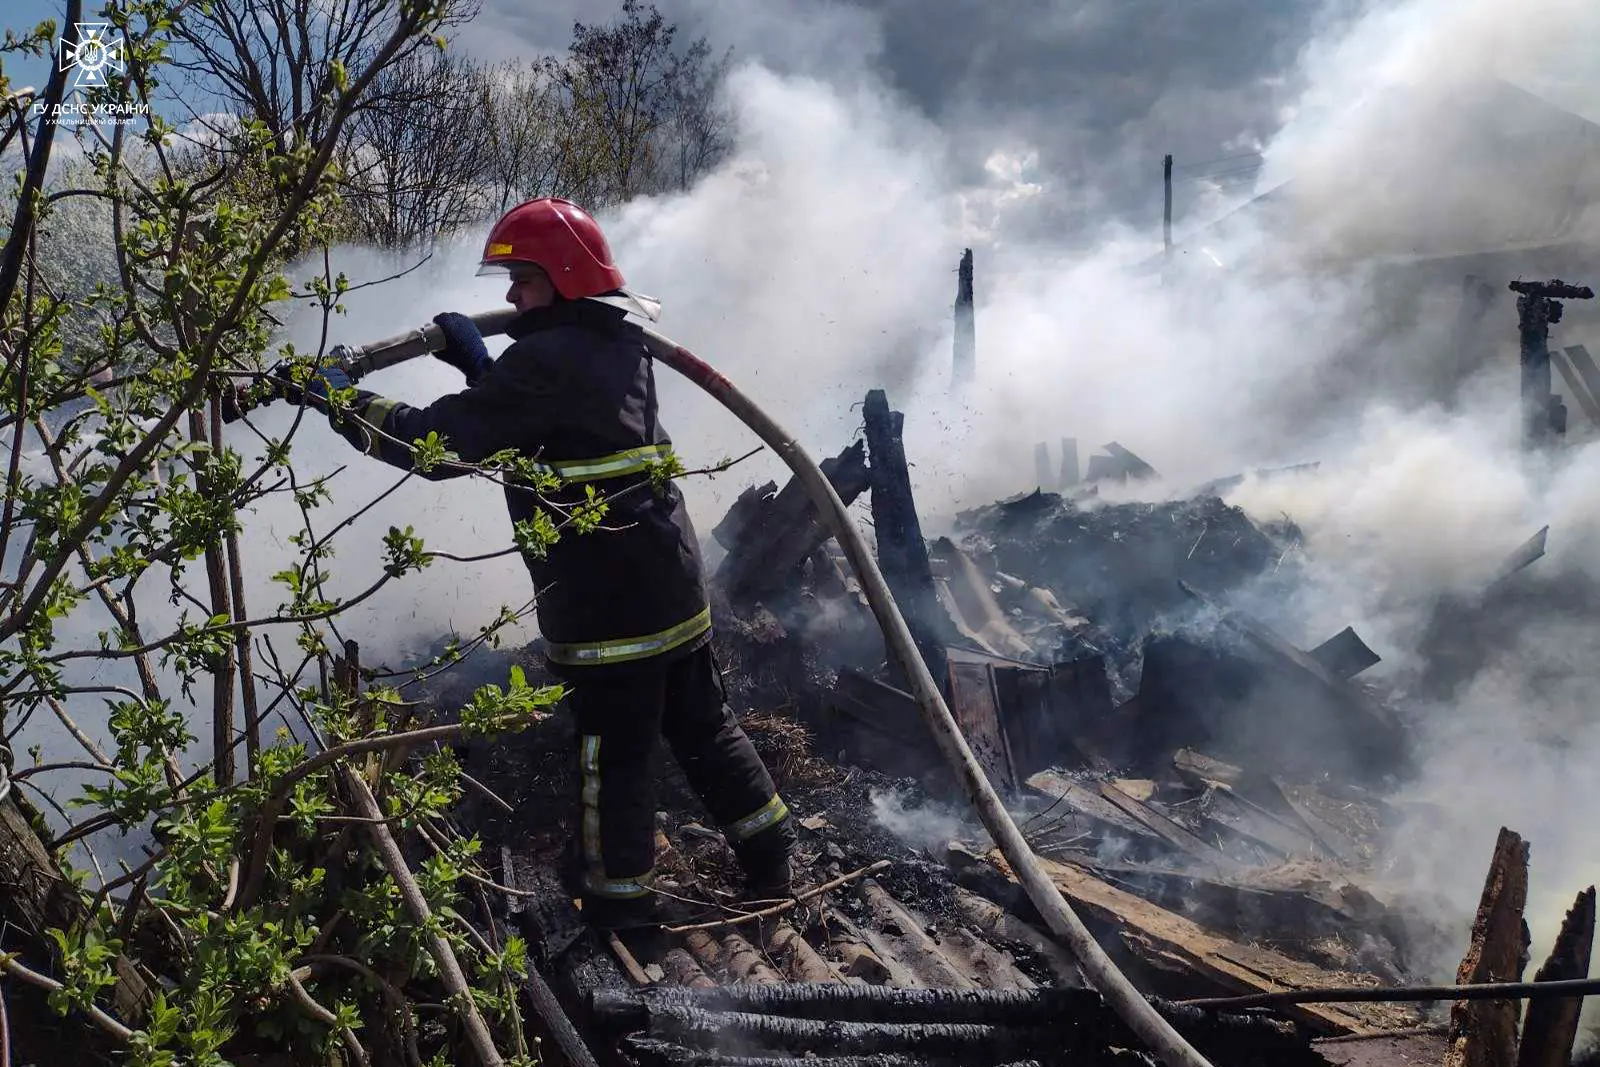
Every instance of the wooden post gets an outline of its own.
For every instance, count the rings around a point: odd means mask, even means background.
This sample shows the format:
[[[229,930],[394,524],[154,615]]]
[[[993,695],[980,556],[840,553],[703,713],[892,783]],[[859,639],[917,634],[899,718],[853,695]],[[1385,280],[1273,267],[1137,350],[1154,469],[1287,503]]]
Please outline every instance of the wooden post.
[[[1173,188],[1172,180],[1173,170],[1173,158],[1172,154],[1166,154],[1163,161],[1164,206],[1163,217],[1163,231],[1164,253],[1169,261],[1172,253],[1172,236],[1171,232],[1172,224]]]
[[[936,679],[946,677],[944,648],[954,629],[937,598],[928,548],[922,533],[911,488],[902,437],[904,414],[890,410],[885,391],[872,389],[866,396],[863,412],[871,478],[871,508],[880,564],[886,581],[906,615],[907,622],[925,662]]]
[[[1581,998],[1563,1000],[1545,999],[1530,1001],[1527,1007],[1517,1067],[1569,1067],[1583,1003]],[[1592,885],[1580,893],[1564,921],[1548,960],[1536,973],[1535,982],[1588,978],[1596,921],[1596,891]]]
[[[1061,438],[1061,450],[1062,456],[1058,488],[1064,489],[1077,485],[1081,480],[1078,446],[1076,438]]]
[[[1517,302],[1521,357],[1522,426],[1525,445],[1530,451],[1550,446],[1565,434],[1566,408],[1552,391],[1551,362],[1548,344],[1550,326],[1562,320],[1562,300],[1595,298],[1593,290],[1586,286],[1574,286],[1556,279],[1546,282],[1512,282],[1509,289],[1519,294]]]
[[[1501,828],[1472,929],[1471,943],[1457,971],[1457,985],[1520,981],[1526,964],[1529,936],[1523,916],[1528,886],[1528,845],[1516,834]],[[1517,1035],[1519,1008],[1517,1001],[1458,1001],[1452,1004],[1448,1046],[1443,1067],[1515,1067],[1517,1060]]]
[[[954,308],[953,385],[959,386],[971,382],[975,375],[975,318],[973,276],[973,251],[969,248],[964,250],[958,269],[958,290]]]

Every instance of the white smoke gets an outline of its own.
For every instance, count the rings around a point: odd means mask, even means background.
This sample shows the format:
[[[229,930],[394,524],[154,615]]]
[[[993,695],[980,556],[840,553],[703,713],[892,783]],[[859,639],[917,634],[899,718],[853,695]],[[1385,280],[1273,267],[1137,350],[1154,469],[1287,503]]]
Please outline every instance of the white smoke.
[[[1415,669],[1422,627],[1438,595],[1479,589],[1506,553],[1546,523],[1552,531],[1544,572],[1593,574],[1600,541],[1596,451],[1570,398],[1573,446],[1546,465],[1524,457],[1517,438],[1515,327],[1504,271],[1566,269],[1573,261],[1483,256],[1509,242],[1531,247],[1583,222],[1554,201],[1600,191],[1583,126],[1557,122],[1522,90],[1600,116],[1600,7],[1574,0],[1411,0],[1381,5],[1317,38],[1284,77],[1306,89],[1269,145],[1260,192],[1281,191],[1213,231],[1182,224],[1174,269],[1163,285],[1159,234],[1106,224],[1094,249],[1081,252],[1084,234],[1020,229],[1011,219],[1042,203],[1084,201],[996,116],[993,144],[963,126],[961,144],[874,79],[871,21],[846,4],[795,30],[804,46],[787,70],[747,61],[728,84],[737,115],[737,150],[724,166],[685,194],[636,201],[601,219],[632,286],[665,299],[661,329],[717,365],[819,455],[835,452],[855,431],[865,390],[882,387],[906,414],[906,444],[926,533],[936,533],[956,509],[1033,487],[1033,443],[1074,435],[1085,449],[1116,439],[1151,462],[1173,489],[1259,465],[1319,459],[1315,473],[1243,484],[1232,497],[1260,520],[1289,516],[1307,531],[1314,581],[1303,605],[1307,631],[1323,635],[1353,623],[1387,661],[1375,674],[1399,681]],[[1439,820],[1401,835],[1412,861],[1401,877],[1471,911],[1496,830],[1503,822],[1532,839],[1534,954],[1544,951],[1571,896],[1596,878],[1599,847],[1588,817],[1600,740],[1584,712],[1599,671],[1586,627],[1553,618],[1422,722],[1426,768],[1413,793],[1438,805]],[[486,564],[443,564],[375,599],[349,626],[378,659],[452,627],[468,632],[529,591],[520,563],[509,557]],[[382,529],[412,523],[429,542],[466,554],[507,545],[510,529],[498,491],[477,482],[414,482],[348,533],[351,549],[335,561],[351,591],[373,576]],[[401,332],[443,311],[497,307],[500,287],[471,275],[480,234],[465,234],[418,273],[352,295],[331,340],[360,342]],[[710,401],[664,374],[662,417],[690,468],[747,451],[756,441]],[[976,249],[978,381],[959,395],[949,389],[954,268],[963,246]],[[349,463],[329,512],[361,505],[391,472],[360,456],[312,419],[300,438],[324,468]],[[685,485],[702,535],[744,486],[787,473],[765,453],[726,475]],[[1463,273],[1482,271],[1499,295],[1480,331],[1490,342],[1469,361],[1452,335]],[[422,359],[372,377],[364,385],[415,404],[457,387],[455,371]],[[289,512],[266,512],[246,528],[255,603],[275,603],[264,581],[293,522]],[[406,266],[362,249],[336,249],[333,266],[364,282]],[[1595,310],[1571,304],[1558,337],[1600,342]],[[1446,252],[1477,257],[1427,272],[1401,261]],[[956,178],[952,157],[990,161],[978,185]],[[295,323],[296,344],[315,343],[317,324]]]

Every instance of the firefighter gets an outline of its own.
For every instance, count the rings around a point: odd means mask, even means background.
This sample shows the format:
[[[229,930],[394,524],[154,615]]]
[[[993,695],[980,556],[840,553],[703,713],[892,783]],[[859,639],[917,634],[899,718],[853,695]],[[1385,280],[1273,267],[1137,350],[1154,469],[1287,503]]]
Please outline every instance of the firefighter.
[[[543,198],[522,203],[500,218],[489,233],[478,274],[503,273],[510,279],[506,298],[519,313],[506,330],[515,341],[494,361],[470,319],[450,312],[435,318],[447,341],[440,358],[465,374],[468,387],[420,409],[358,389],[347,411],[333,415],[334,427],[359,449],[399,468],[412,469],[411,442],[436,432],[457,458],[470,463],[511,448],[563,478],[563,489],[549,501],[566,507],[583,501],[587,486],[603,493],[608,505],[602,530],[564,534],[542,555],[523,553],[537,592],[537,615],[551,668],[567,685],[576,734],[579,805],[577,886],[586,920],[602,928],[652,927],[656,900],[650,888],[655,852],[655,763],[662,736],[739,859],[752,900],[790,896],[791,819],[768,771],[729,709],[711,645],[712,626],[696,534],[677,486],[652,486],[647,467],[672,447],[659,421],[652,361],[628,311],[654,320],[659,305],[627,289],[596,220],[568,200]],[[322,364],[303,390],[321,410],[329,411],[329,391],[352,387],[338,365]],[[505,496],[513,523],[533,518],[537,501],[528,490],[508,485]],[[463,470],[446,466],[423,472],[426,477],[449,477]]]

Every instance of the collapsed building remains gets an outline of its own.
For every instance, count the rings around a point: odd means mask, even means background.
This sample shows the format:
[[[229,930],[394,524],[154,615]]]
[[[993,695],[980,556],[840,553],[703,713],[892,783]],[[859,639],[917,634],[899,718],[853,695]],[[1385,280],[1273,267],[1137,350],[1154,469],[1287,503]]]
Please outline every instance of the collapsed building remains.
[[[1496,1001],[1458,1001],[1448,1013],[1356,998],[1200,1009],[1185,1001],[1404,984],[1424,978],[1466,931],[1440,924],[1434,906],[1372,891],[1369,877],[1398,814],[1384,796],[1412,762],[1404,718],[1360,678],[1379,658],[1349,627],[1302,648],[1280,633],[1301,535],[1289,522],[1260,527],[1214,492],[1162,503],[1100,503],[1096,486],[1152,470],[1119,445],[1080,482],[1074,445],[1057,484],[960,515],[951,536],[925,538],[906,471],[900,416],[879,391],[866,398],[864,435],[823,465],[843,501],[867,497],[881,566],[965,735],[1053,881],[1136,985],[1213,1064],[1568,1063],[1581,1000]],[[467,751],[469,773],[487,786],[472,813],[496,843],[514,917],[535,947],[537,967],[600,1061],[667,1067],[745,1067],[813,1061],[832,1067],[866,1064],[1151,1063],[1035,916],[1004,861],[959,813],[960,796],[829,534],[796,484],[748,488],[712,532],[724,552],[712,590],[729,693],[800,822],[804,893],[756,908],[737,903],[735,865],[672,768],[660,820],[658,892],[672,915],[665,955],[640,961],[615,937],[603,943],[584,926],[558,873],[566,839],[570,737],[557,719],[515,741]],[[1527,846],[1502,830],[1459,982],[1519,981],[1526,968]],[[1594,920],[1592,888],[1581,895],[1540,980],[1586,976]],[[1543,532],[1515,551],[1486,589],[1501,589],[1543,552]],[[441,676],[433,698],[448,707],[467,696],[471,677]]]

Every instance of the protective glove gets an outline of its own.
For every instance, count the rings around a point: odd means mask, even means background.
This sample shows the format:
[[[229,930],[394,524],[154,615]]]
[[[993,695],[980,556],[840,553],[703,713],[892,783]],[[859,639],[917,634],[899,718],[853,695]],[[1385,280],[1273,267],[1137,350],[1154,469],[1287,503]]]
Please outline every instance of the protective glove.
[[[445,346],[443,350],[435,354],[438,359],[462,372],[468,384],[473,385],[486,374],[493,364],[478,329],[471,319],[459,313],[447,312],[435,316],[433,321],[440,329],[444,336]]]
[[[330,410],[329,399],[331,392],[352,387],[354,383],[343,367],[336,361],[328,360],[314,367],[304,386],[296,383],[292,373],[293,363],[289,361],[280,361],[272,367],[270,374],[277,383],[279,392],[289,401],[299,403],[303,392],[316,402],[316,406],[325,413]]]

